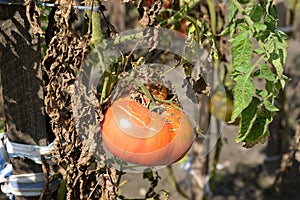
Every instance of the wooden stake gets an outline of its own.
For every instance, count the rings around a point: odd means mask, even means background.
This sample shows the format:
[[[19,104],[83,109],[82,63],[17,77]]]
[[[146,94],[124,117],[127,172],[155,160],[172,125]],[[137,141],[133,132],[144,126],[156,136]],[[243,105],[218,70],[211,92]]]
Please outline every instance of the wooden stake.
[[[0,59],[1,77],[3,88],[3,92],[8,136],[11,141],[19,143],[38,145],[47,145],[47,140],[46,123],[43,105],[42,71],[40,62],[41,60],[41,55],[38,36],[34,34],[27,20],[25,12],[25,7],[21,6],[16,6],[0,5]],[[37,172],[42,172],[41,166],[36,164],[32,161],[27,159],[12,159],[13,169],[13,174],[19,174]],[[39,197],[16,197],[17,200],[39,199]]]

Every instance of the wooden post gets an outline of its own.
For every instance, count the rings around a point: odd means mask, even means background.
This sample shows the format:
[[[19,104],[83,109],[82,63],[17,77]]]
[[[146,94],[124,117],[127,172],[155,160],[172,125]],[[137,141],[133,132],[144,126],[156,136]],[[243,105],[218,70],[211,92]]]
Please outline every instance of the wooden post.
[[[192,154],[194,159],[193,160],[192,167],[195,173],[196,174],[193,175],[198,177],[193,177],[191,181],[192,183],[191,191],[192,199],[196,200],[200,200],[204,197],[205,193],[205,188],[204,188],[206,180],[206,176],[208,173],[208,169],[209,157],[208,155],[200,158],[199,155],[200,152],[203,147],[203,140],[201,139],[196,139],[193,145]],[[201,113],[200,117],[199,126],[201,130],[205,131],[205,135],[209,127],[209,120],[210,118],[208,108],[208,99],[207,97],[203,95],[198,95],[199,100],[200,112]]]
[[[25,12],[25,7],[21,6],[16,6],[0,5],[0,59],[1,77],[3,88],[3,92],[8,136],[11,141],[20,143],[38,145],[47,145],[47,140],[46,123],[43,105],[43,95],[41,61],[41,54],[39,44],[39,37],[34,34],[28,22]],[[13,169],[13,174],[19,174],[37,172],[42,172],[41,166],[28,159],[12,159]],[[39,197],[17,197],[16,200],[31,199],[39,199]]]

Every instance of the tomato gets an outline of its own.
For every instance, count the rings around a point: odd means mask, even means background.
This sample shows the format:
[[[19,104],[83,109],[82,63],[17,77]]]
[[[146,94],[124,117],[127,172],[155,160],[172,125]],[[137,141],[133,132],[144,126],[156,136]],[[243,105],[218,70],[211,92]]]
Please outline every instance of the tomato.
[[[228,92],[227,91],[224,95],[222,91],[217,91],[212,95],[209,107],[211,114],[215,116],[218,119],[222,121],[224,121],[228,123],[231,119],[231,117],[233,110],[233,102],[232,95]],[[236,122],[231,123],[229,124],[237,125],[239,122],[239,120],[234,121]]]
[[[121,98],[113,103],[106,112],[102,126],[102,139],[105,146],[112,154],[124,161],[145,166],[150,166],[167,165],[177,161],[184,156],[191,146],[194,138],[192,123],[184,113],[173,107],[163,105],[165,109],[163,113],[152,112],[148,109],[137,102],[130,99],[130,97],[124,97],[126,98]]]

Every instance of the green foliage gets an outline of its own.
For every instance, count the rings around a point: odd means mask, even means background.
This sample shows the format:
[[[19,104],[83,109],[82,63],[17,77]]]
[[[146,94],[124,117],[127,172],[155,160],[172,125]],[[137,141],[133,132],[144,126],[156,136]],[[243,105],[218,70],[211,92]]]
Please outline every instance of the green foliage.
[[[216,36],[222,36],[229,35],[229,40],[232,44],[231,49],[233,70],[226,69],[232,73],[231,79],[234,81],[233,89],[234,109],[232,114],[231,123],[241,118],[240,127],[236,142],[246,142],[246,146],[252,146],[259,142],[264,142],[266,138],[269,134],[268,129],[268,125],[272,122],[274,114],[279,110],[275,105],[276,99],[285,85],[287,78],[284,74],[284,67],[287,55],[287,51],[286,34],[277,29],[278,14],[272,0],[267,0],[263,2],[255,0],[234,0],[230,1],[228,17],[228,24],[225,30],[220,29],[220,34],[216,33],[215,12],[211,12],[215,6],[214,1],[207,1],[210,12],[210,19],[209,23],[198,18],[192,15],[188,11],[189,6],[183,7],[170,18],[160,23],[162,27],[174,21],[180,21],[182,18],[190,22],[186,33],[202,45],[210,44],[210,54],[218,68],[220,63],[216,41]],[[256,80],[266,84],[260,88],[255,84]]]
[[[5,132],[5,121],[1,120],[0,121],[0,133]]]
[[[234,109],[231,120],[232,122],[237,118],[241,118],[239,133],[235,142],[246,142],[246,146],[252,146],[259,142],[264,142],[269,133],[268,126],[272,120],[275,113],[278,109],[275,104],[275,100],[281,90],[284,88],[287,77],[283,74],[287,53],[286,34],[276,29],[278,17],[276,7],[273,5],[271,0],[267,0],[263,6],[255,0],[248,1],[244,0],[232,0],[230,5],[229,24],[227,28],[223,33],[229,33],[231,37],[232,45],[231,53],[234,70],[232,77],[235,82],[233,89],[234,95]],[[257,88],[254,83],[254,79],[260,79],[265,81],[265,88],[261,89]],[[241,18],[236,17],[238,13],[242,14]]]

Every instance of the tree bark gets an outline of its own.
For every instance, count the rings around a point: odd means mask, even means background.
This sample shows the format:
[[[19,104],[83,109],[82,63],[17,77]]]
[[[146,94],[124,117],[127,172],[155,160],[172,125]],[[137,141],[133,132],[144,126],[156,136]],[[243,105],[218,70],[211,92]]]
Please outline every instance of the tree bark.
[[[47,140],[46,123],[43,105],[42,68],[41,70],[41,53],[39,45],[39,37],[33,33],[33,31],[28,22],[26,15],[25,7],[21,6],[6,6],[0,5],[0,58],[1,78],[3,87],[3,91],[5,110],[5,115],[9,140],[13,142],[36,145],[47,145]],[[12,159],[13,169],[13,174],[17,174],[42,172],[41,166],[28,159]],[[39,199],[39,197],[16,197],[17,200],[30,199]]]

